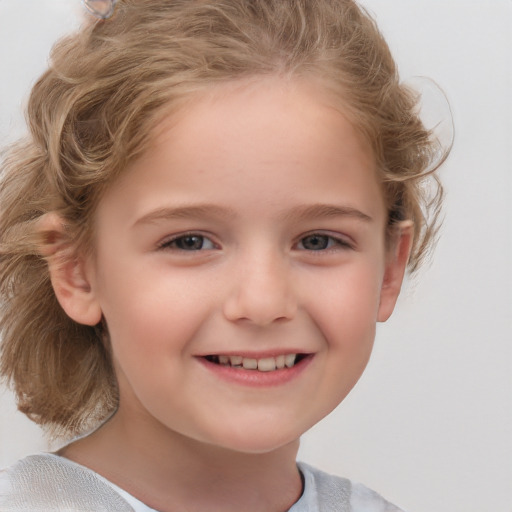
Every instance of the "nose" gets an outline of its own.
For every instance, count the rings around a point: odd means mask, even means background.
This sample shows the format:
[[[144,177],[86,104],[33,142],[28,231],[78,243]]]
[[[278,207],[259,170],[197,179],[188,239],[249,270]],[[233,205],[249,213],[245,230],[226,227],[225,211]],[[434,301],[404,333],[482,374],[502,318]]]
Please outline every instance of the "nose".
[[[266,326],[276,322],[290,320],[295,316],[297,308],[297,302],[291,277],[289,266],[277,255],[269,253],[262,255],[261,253],[245,259],[237,267],[232,275],[232,286],[224,305],[224,315],[230,322],[246,322],[260,326]]]

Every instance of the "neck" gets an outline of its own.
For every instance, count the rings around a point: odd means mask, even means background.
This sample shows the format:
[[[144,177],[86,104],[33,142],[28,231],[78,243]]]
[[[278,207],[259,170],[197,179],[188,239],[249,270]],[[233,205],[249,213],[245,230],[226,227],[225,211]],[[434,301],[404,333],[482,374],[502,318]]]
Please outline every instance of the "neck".
[[[118,412],[111,420],[91,435],[63,448],[60,454],[95,471],[131,494],[150,507],[163,512],[174,512],[180,510],[195,512],[211,511],[280,512],[287,510],[299,499],[303,486],[295,462],[299,444],[298,440],[267,453],[242,453],[200,442],[183,436],[160,425],[144,425],[144,420],[131,417],[129,422],[123,420],[123,415]]]

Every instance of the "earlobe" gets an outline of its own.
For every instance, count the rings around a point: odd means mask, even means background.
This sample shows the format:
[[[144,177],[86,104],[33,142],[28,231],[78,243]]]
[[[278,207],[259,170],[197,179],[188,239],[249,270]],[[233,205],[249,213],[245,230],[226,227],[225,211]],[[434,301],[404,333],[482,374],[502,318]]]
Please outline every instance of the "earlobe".
[[[81,324],[94,326],[98,324],[102,317],[102,312],[90,283],[90,276],[87,271],[86,262],[83,258],[76,254],[68,235],[63,219],[57,213],[48,213],[42,217],[39,223],[39,228],[43,241],[40,247],[40,253],[47,260],[52,285],[56,296],[62,308],[71,319]]]
[[[380,301],[377,319],[380,322],[384,322],[391,316],[400,292],[411,250],[413,238],[413,225],[412,221],[401,221],[394,226],[395,234],[395,239],[392,243],[387,258],[385,271],[380,296]]]

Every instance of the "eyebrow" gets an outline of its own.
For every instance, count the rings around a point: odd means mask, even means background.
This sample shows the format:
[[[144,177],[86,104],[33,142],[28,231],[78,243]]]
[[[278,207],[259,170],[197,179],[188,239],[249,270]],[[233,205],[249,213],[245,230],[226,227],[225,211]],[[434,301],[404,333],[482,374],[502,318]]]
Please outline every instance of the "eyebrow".
[[[354,207],[320,203],[311,205],[297,207],[285,213],[284,219],[302,220],[323,218],[340,217],[348,217],[367,222],[371,222],[373,221],[372,217]]]
[[[215,217],[225,219],[236,217],[236,213],[233,209],[216,205],[206,204],[201,205],[195,205],[175,207],[165,207],[159,208],[143,216],[136,221],[134,225],[145,224],[150,224],[160,221],[191,218]],[[366,222],[372,222],[372,217],[354,207],[320,203],[306,206],[299,206],[283,213],[281,217],[284,220],[290,220],[299,221],[313,219],[339,217],[347,217]]]
[[[205,205],[197,205],[174,207],[164,207],[154,210],[138,219],[135,223],[135,225],[144,224],[149,224],[160,221],[191,218],[212,217],[227,218],[232,217],[236,214],[232,209],[215,205],[203,204]]]

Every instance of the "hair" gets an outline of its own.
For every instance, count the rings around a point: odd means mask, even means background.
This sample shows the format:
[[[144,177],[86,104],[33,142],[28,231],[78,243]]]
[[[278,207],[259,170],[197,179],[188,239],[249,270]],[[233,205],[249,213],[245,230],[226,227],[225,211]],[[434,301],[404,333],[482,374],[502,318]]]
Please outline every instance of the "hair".
[[[41,233],[37,223],[47,212],[57,212],[65,221],[67,237],[75,252],[91,250],[95,208],[107,188],[130,161],[143,153],[158,122],[194,94],[217,84],[272,75],[304,80],[321,78],[326,90],[338,95],[355,127],[361,131],[373,149],[387,204],[390,230],[396,222],[407,218],[414,222],[414,237],[409,269],[415,270],[431,246],[438,228],[442,189],[433,172],[446,156],[419,118],[416,94],[400,83],[393,58],[373,19],[352,0],[119,0],[111,20],[89,19],[78,32],[59,41],[52,50],[50,66],[33,88],[27,110],[29,137],[11,147],[3,157],[0,190],[0,331],[2,341],[0,372],[16,393],[19,410],[54,435],[72,435],[86,431],[114,412],[118,403],[118,391],[109,352],[108,334],[103,328],[80,325],[69,319],[58,303],[51,284],[44,246],[51,243],[50,233]]]

